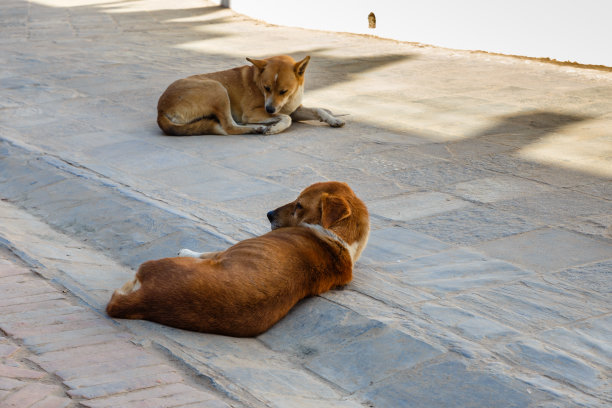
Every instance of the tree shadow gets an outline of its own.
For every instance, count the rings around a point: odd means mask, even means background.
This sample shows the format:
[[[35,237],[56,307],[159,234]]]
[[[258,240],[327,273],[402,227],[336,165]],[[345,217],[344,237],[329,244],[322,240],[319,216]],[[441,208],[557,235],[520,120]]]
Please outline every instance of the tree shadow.
[[[110,2],[71,7],[86,14],[92,12],[110,15],[126,31],[139,31],[134,38],[120,36],[120,32],[104,36],[102,46],[94,60],[80,61],[76,51],[72,64],[68,63],[62,74],[67,79],[65,86],[81,91],[93,83],[88,79],[101,70],[89,69],[94,63],[105,67],[103,74],[108,74],[98,86],[112,88],[112,79],[116,78],[118,91],[108,98],[120,105],[135,105],[141,99],[142,108],[154,112],[157,97],[175,78],[215,70],[230,68],[233,59],[246,65],[245,56],[265,57],[266,44],[258,44],[251,55],[242,55],[240,51],[234,51],[235,42],[224,48],[217,43],[212,47],[207,47],[205,42],[210,40],[252,42],[247,36],[250,32],[232,32],[231,23],[243,18],[220,6],[209,6],[180,9],[167,8],[147,11],[130,9],[131,1],[110,1]],[[418,55],[402,51],[402,47],[397,47],[398,52],[372,52],[368,55],[356,56],[339,51],[340,44],[326,42],[302,43],[286,41],[277,28],[272,27],[266,35],[270,42],[287,46],[287,52],[297,59],[310,55],[313,59],[308,69],[307,90],[319,90],[380,74],[385,75],[394,65],[418,59]],[[443,143],[462,144],[474,139],[510,145],[519,148],[533,143],[567,126],[594,118],[586,115],[546,111],[523,111],[499,117],[494,125],[465,136],[462,140]],[[401,112],[403,103],[416,103],[415,99],[408,96],[411,88],[401,83],[392,90],[384,89],[371,99],[372,89],[359,89],[360,84],[356,82],[354,103],[380,104],[382,99],[385,104],[398,111],[373,124],[364,122],[355,124],[365,130],[373,126],[387,133],[407,132],[403,128],[393,127],[391,119],[401,124],[407,124],[412,116]],[[141,53],[136,61],[121,58],[116,52],[117,46]],[[204,46],[192,49],[181,45],[192,42],[204,42]],[[44,16],[44,5],[31,3],[30,7]],[[424,132],[415,131],[410,137],[429,138],[424,127]],[[122,84],[133,80],[134,86],[125,90],[120,89]],[[20,55],[26,72],[32,64]],[[94,32],[90,39],[95,46],[98,38]],[[440,113],[447,113],[450,108],[438,107]],[[141,41],[143,35],[151,38],[147,41]],[[431,144],[441,143],[431,137]],[[199,67],[201,60],[207,68]],[[397,80],[397,73],[390,79]],[[433,110],[434,121],[437,111]]]
[[[357,75],[369,72],[396,63],[414,58],[413,54],[386,54],[370,56],[354,57],[346,57],[334,56],[329,53],[334,48],[322,47],[301,48],[298,44],[293,44],[298,46],[299,51],[289,53],[297,60],[309,55],[316,62],[309,65],[306,88],[312,90],[322,89],[343,82],[350,81]],[[183,29],[181,37],[176,40],[181,43],[207,40],[235,36],[230,32],[223,32],[209,28],[232,22],[232,17],[202,18],[217,13],[227,12],[227,9],[219,6],[207,6],[187,9],[164,9],[148,11],[146,17],[151,18],[173,28],[168,32],[175,32],[175,28]],[[208,50],[204,53],[207,60],[214,60],[237,57],[246,63],[245,58],[250,57],[263,58],[274,54],[258,55],[262,52],[254,52],[248,55],[237,55],[230,53],[221,53]],[[127,10],[117,13],[113,13],[113,19],[129,22],[140,17],[141,12]],[[202,53],[190,49],[189,53],[194,56],[194,61],[201,59]],[[105,7],[132,3],[128,2],[120,2],[104,3]],[[100,8],[104,13],[110,10]]]
[[[534,143],[547,135],[555,132],[567,126],[594,118],[592,116],[573,114],[560,113],[549,111],[534,111],[532,112],[519,113],[502,116],[495,125],[477,132],[468,138],[485,139],[505,144],[509,144],[519,147]]]
[[[309,67],[308,78],[306,84],[306,90],[316,90],[325,88],[345,82],[353,80],[358,76],[393,64],[403,62],[415,58],[413,54],[387,54],[371,56],[366,56],[357,58],[353,57],[337,57],[331,56],[320,49],[314,49],[309,51],[305,51],[305,55],[309,55],[316,60],[316,65]]]

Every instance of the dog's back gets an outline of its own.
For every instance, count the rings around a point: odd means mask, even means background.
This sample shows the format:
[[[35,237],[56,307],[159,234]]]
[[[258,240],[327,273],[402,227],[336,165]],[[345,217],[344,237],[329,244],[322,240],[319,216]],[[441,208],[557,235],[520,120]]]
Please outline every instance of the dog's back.
[[[141,287],[129,293],[115,292],[107,307],[107,312],[111,317],[144,319],[184,329],[242,337],[259,335],[280,320],[302,298],[322,293],[336,286],[348,283],[352,277],[352,259],[346,247],[332,240],[323,240],[308,227],[291,227],[272,231],[262,236],[240,242],[212,259],[180,258],[167,258],[143,263],[135,276]]]

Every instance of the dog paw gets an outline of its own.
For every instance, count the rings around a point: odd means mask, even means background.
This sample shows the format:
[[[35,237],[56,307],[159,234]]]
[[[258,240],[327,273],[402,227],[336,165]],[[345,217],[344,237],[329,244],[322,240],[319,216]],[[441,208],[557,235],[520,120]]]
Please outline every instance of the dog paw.
[[[287,128],[283,126],[273,125],[272,126],[268,126],[264,134],[268,135],[277,134],[281,132]]]
[[[291,117],[287,115],[280,115],[273,119],[279,119],[275,124],[269,125],[264,134],[269,135],[273,134],[277,134],[285,130],[291,125],[292,121]]]
[[[178,256],[181,257],[195,257],[195,258],[199,257],[200,254],[194,251],[187,249],[182,249],[178,252]]]
[[[345,125],[345,121],[342,120],[337,118],[333,118],[327,121],[327,123],[332,127],[341,127]]]
[[[252,129],[253,130],[252,133],[257,134],[266,134],[266,133],[270,126],[253,126]]]

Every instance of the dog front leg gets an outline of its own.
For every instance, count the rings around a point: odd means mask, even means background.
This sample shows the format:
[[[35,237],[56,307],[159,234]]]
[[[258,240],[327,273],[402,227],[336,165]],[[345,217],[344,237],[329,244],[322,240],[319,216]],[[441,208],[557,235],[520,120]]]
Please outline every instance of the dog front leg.
[[[330,110],[319,108],[311,108],[300,106],[291,114],[291,118],[295,121],[318,120],[324,122],[328,124],[332,127],[340,127],[344,126],[345,122],[343,120],[333,116]]]
[[[280,119],[277,122],[269,127],[267,131],[264,132],[264,134],[276,134],[281,132],[288,128],[291,125],[292,121],[291,117],[288,115],[283,114],[279,114],[275,117]]]
[[[268,125],[266,130],[262,133],[267,134],[277,134],[288,128],[291,124],[292,120],[290,116],[285,114],[280,114],[272,115],[262,112],[258,109],[243,115],[243,123],[254,124],[263,124]]]

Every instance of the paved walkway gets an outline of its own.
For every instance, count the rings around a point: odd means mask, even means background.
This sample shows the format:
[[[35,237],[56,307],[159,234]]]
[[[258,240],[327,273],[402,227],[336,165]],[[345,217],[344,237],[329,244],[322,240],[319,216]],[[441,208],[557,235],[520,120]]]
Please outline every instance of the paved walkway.
[[[195,382],[172,365],[165,356],[143,348],[133,335],[125,332],[95,311],[82,304],[73,296],[10,259],[5,250],[0,259],[0,290],[2,294],[0,326],[7,337],[0,337],[0,406],[20,408],[26,407],[55,408],[85,406],[94,408],[99,407],[145,406],[150,407],[178,406],[185,407],[230,407],[211,392],[204,392],[206,385]]]
[[[608,407],[612,402],[612,279],[612,73],[477,53],[461,52],[371,38],[270,26],[196,0],[124,2],[88,0],[8,0],[0,3],[0,87],[0,386],[0,406],[172,407],[176,406],[293,407],[581,407]],[[237,339],[180,331],[141,321],[111,321],[102,312],[112,290],[128,279],[143,260],[174,255],[181,247],[208,252],[269,230],[265,212],[294,198],[301,189],[317,180],[346,180],[371,209],[373,229],[369,245],[355,269],[355,280],[344,289],[306,300],[270,331],[255,339]],[[283,53],[313,57],[308,68],[305,104],[348,114],[346,127],[337,130],[315,123],[297,124],[275,136],[163,137],[155,123],[157,98],[178,77],[244,64],[246,55],[257,58]]]

